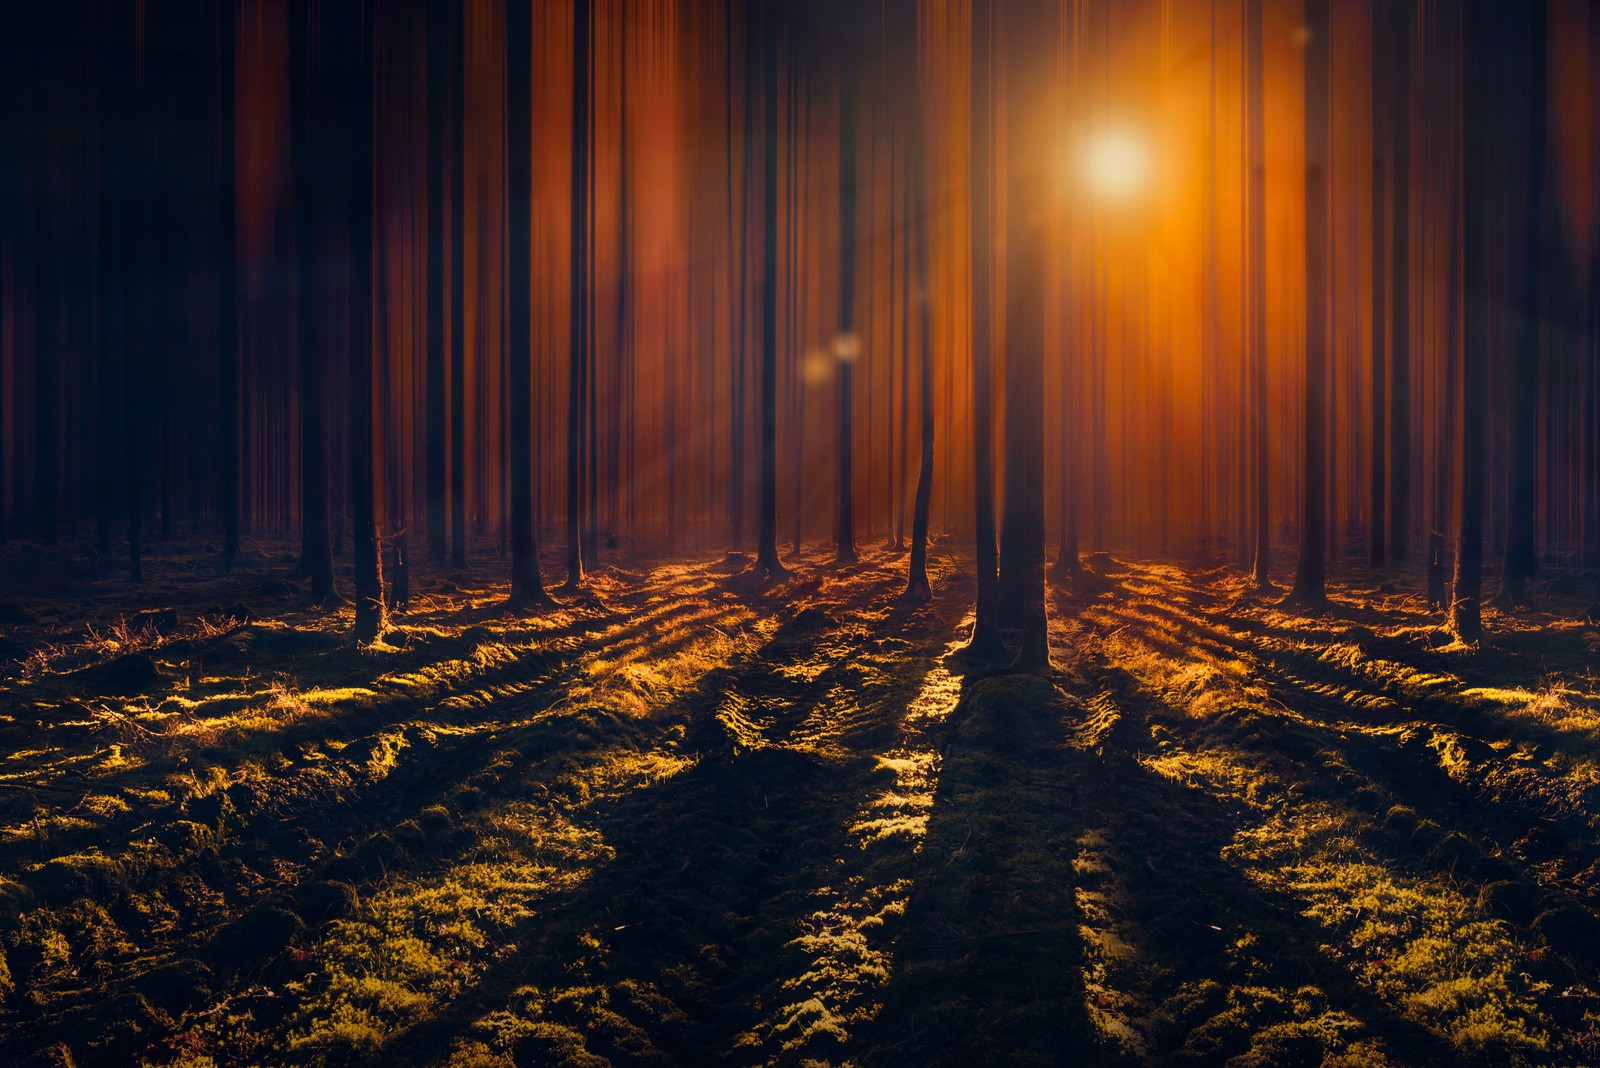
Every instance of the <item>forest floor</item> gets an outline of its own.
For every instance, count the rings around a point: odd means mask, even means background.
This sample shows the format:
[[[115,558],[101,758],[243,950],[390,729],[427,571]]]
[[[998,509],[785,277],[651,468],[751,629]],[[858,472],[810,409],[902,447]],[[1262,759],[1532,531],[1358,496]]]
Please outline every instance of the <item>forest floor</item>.
[[[447,1065],[1088,1063],[1383,1064],[1595,1064],[1600,1053],[1600,627],[1584,622],[1585,590],[1551,581],[1528,611],[1490,614],[1482,648],[1453,644],[1420,602],[1421,574],[1404,570],[1336,585],[1328,612],[1293,615],[1249,594],[1236,571],[1091,557],[1085,574],[1050,591],[1055,670],[1013,676],[968,664],[959,653],[973,589],[965,558],[935,549],[935,602],[902,605],[904,556],[876,550],[845,570],[807,554],[785,584],[751,583],[739,557],[602,569],[584,594],[529,616],[506,612],[498,562],[460,573],[416,569],[413,601],[385,642],[357,651],[348,614],[308,610],[277,545],[220,577],[213,561],[155,547],[146,588],[14,549],[0,568],[0,1063],[22,1065]]]

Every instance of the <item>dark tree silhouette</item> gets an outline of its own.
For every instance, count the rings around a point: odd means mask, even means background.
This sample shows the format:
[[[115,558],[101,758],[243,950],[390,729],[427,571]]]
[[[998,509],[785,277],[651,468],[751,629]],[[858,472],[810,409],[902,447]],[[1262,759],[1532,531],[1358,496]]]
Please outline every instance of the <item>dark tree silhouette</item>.
[[[1389,105],[1393,191],[1392,265],[1388,276],[1392,289],[1392,344],[1390,406],[1390,523],[1389,552],[1398,563],[1408,559],[1412,485],[1410,371],[1410,108],[1412,28],[1416,12],[1411,0],[1382,0],[1389,8],[1388,21],[1391,38]]]
[[[1462,361],[1462,437],[1460,518],[1450,617],[1452,629],[1464,643],[1477,643],[1483,631],[1481,618],[1487,404],[1487,375],[1492,322],[1489,276],[1491,185],[1487,171],[1496,148],[1489,124],[1498,104],[1499,86],[1492,84],[1498,21],[1485,3],[1471,3],[1464,6],[1463,33],[1463,114],[1478,120],[1462,122],[1463,270],[1465,324]]]
[[[583,417],[588,323],[588,284],[590,277],[587,235],[589,204],[592,14],[589,0],[576,0],[574,7],[574,69],[571,164],[571,225],[568,407],[566,481],[566,551],[567,573],[565,588],[576,591],[582,584],[584,563],[582,552]],[[521,168],[513,199],[524,205],[511,214],[512,240],[526,246],[530,167],[523,149],[519,147],[517,159]],[[531,93],[531,71],[518,70],[512,92]],[[519,97],[513,115],[531,122],[531,104]],[[519,307],[527,303],[527,273],[517,297]],[[514,49],[528,50],[527,35],[517,37]],[[527,139],[531,135],[525,126],[516,128],[515,139]],[[532,358],[519,349],[512,363],[525,363]],[[512,60],[525,66],[532,61],[525,58]],[[518,218],[524,223],[518,232]]]
[[[309,578],[311,602],[326,606],[339,601],[334,581],[328,450],[328,376],[323,353],[328,345],[333,309],[326,293],[332,288],[327,233],[332,213],[326,210],[319,166],[324,152],[332,149],[333,140],[326,128],[328,110],[318,105],[328,79],[322,76],[326,59],[312,59],[318,52],[313,43],[321,35],[313,20],[319,7],[311,0],[299,0],[291,6],[291,40],[295,42],[297,61],[291,69],[291,126],[292,216],[294,221],[296,346],[301,439],[302,551],[300,570]]]
[[[934,472],[934,422],[932,344],[932,327],[928,295],[929,285],[928,211],[923,118],[920,107],[914,104],[908,108],[908,153],[906,205],[912,217],[909,221],[914,243],[914,279],[909,287],[916,293],[913,299],[917,309],[920,375],[921,437],[920,458],[913,517],[912,538],[906,598],[915,602],[930,600],[932,591],[927,572],[929,514]],[[909,380],[901,387],[908,392]]]
[[[449,39],[444,23],[459,16],[452,4],[435,2],[427,10],[427,185],[426,374],[424,439],[426,514],[429,561],[442,564],[446,556],[446,483],[445,292],[448,282],[445,271],[445,213],[444,180],[447,145],[445,126],[447,70]]]
[[[510,492],[511,603],[519,608],[548,602],[539,570],[533,511],[533,450],[531,418],[531,169],[532,21],[531,0],[512,0],[507,7],[508,239],[508,332]],[[576,0],[574,50],[579,61],[577,86],[586,86],[589,27],[589,0]],[[569,583],[581,582],[581,566],[573,563],[577,549],[576,474],[575,457],[569,457],[569,566]],[[582,229],[575,224],[572,236],[575,245],[582,244]],[[574,273],[573,293],[581,293],[580,274]],[[574,115],[586,114],[580,92]]]
[[[976,597],[974,625],[968,648],[977,657],[991,657],[1000,651],[996,532],[993,483],[992,311],[993,303],[993,243],[991,210],[994,143],[993,126],[994,92],[993,46],[994,20],[991,0],[974,0],[972,7],[971,46],[972,79],[970,106],[971,125],[972,375]]]
[[[1044,502],[1043,453],[1046,242],[1055,198],[1051,129],[1057,33],[1042,31],[1059,17],[1054,4],[1012,2],[1003,9],[1007,119],[1006,218],[1005,508],[1000,554],[1000,619],[1019,626],[1021,646],[1014,667],[1027,670],[1048,665],[1049,652],[1044,591]]]
[[[327,16],[340,32],[333,39],[346,54],[339,57],[352,68],[347,84],[340,86],[348,116],[343,150],[347,155],[347,193],[349,289],[347,392],[350,463],[349,482],[356,641],[370,643],[379,637],[387,625],[381,555],[375,515],[373,392],[374,360],[372,322],[374,271],[372,256],[373,214],[373,31],[358,11],[339,11]]]
[[[223,526],[222,569],[230,571],[236,562],[240,540],[240,449],[241,417],[238,288],[236,137],[236,27],[231,4],[218,7],[218,128],[221,132],[216,149],[217,270],[219,307],[218,342],[220,502]]]
[[[1522,199],[1519,226],[1512,246],[1520,255],[1520,289],[1514,302],[1515,350],[1506,362],[1509,414],[1504,554],[1501,587],[1494,603],[1508,609],[1525,603],[1527,581],[1537,573],[1535,543],[1538,413],[1537,387],[1542,359],[1541,336],[1541,275],[1544,245],[1547,126],[1547,84],[1543,61],[1545,34],[1544,5],[1529,4],[1517,29],[1522,65],[1518,68],[1519,133],[1523,139],[1524,163],[1519,178]]]
[[[1308,38],[1305,48],[1305,132],[1306,156],[1305,279],[1306,289],[1304,402],[1303,495],[1299,561],[1289,602],[1313,608],[1325,602],[1326,478],[1326,401],[1328,238],[1327,162],[1328,158],[1329,24],[1328,0],[1306,0],[1305,13]]]
[[[1388,0],[1377,0],[1371,25],[1372,125],[1372,291],[1371,378],[1370,400],[1369,563],[1376,568],[1386,563],[1387,511],[1387,356],[1387,269],[1388,255],[1386,222],[1387,172],[1385,162],[1391,146],[1390,117],[1394,109],[1390,83],[1390,20],[1386,16],[1392,5]]]
[[[777,278],[778,95],[778,42],[785,29],[775,4],[763,8],[762,46],[763,172],[763,264],[760,280],[762,290],[760,506],[757,570],[770,578],[782,578],[789,573],[777,555],[776,480]]]
[[[856,80],[853,35],[846,31],[847,42],[839,61],[839,223],[840,227],[839,332],[835,345],[838,362],[838,458],[836,563],[849,565],[858,559],[854,538],[853,507],[853,393],[854,363],[863,347],[854,330],[857,189]]]
[[[1263,0],[1247,0],[1246,25],[1249,195],[1248,214],[1248,283],[1251,447],[1254,494],[1254,525],[1253,582],[1258,589],[1270,589],[1271,520],[1270,515],[1270,467],[1267,380],[1265,281],[1266,267],[1265,195],[1266,191],[1265,156]]]
[[[466,320],[465,269],[466,243],[465,218],[465,63],[463,58],[464,38],[461,12],[451,7],[443,28],[449,41],[447,91],[452,137],[449,147],[451,158],[451,222],[450,235],[451,257],[451,338],[450,397],[451,563],[456,568],[466,568],[466,482],[465,475],[466,375],[465,324]]]

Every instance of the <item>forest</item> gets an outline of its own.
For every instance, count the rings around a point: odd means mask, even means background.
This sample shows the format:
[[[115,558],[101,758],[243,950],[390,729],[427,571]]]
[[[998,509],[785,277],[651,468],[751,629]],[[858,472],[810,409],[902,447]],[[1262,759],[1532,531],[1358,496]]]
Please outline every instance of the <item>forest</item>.
[[[1600,6],[1577,0],[61,0],[8,7],[0,47],[0,1063],[28,1068],[281,1066],[920,1065],[1596,1065],[1600,1045]]]

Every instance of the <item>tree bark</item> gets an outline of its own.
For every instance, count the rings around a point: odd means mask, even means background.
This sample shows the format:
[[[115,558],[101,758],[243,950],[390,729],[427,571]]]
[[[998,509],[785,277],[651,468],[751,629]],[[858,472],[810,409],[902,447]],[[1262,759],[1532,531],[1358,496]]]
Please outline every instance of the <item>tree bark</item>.
[[[763,9],[763,116],[763,221],[762,316],[760,506],[757,570],[770,578],[780,578],[789,574],[777,555],[776,497],[777,257],[778,81],[778,41],[782,32],[777,11],[771,5]]]
[[[522,607],[549,603],[539,570],[533,504],[533,446],[531,428],[531,242],[530,225],[532,109],[532,0],[511,0],[507,7],[508,239],[508,331],[510,492],[511,604]],[[574,49],[577,66],[575,89],[586,89],[590,13],[588,0],[576,0]],[[569,497],[569,566],[577,551],[577,513]],[[576,198],[581,185],[574,184],[574,248],[582,243],[582,228],[576,225],[580,202]],[[579,91],[574,102],[575,123],[585,112],[586,91]],[[569,456],[569,494],[575,497],[576,456]],[[572,279],[575,307],[581,296],[580,273]],[[569,580],[576,586],[582,570],[569,572]]]
[[[1523,196],[1521,224],[1516,237],[1522,258],[1516,324],[1516,349],[1508,364],[1509,427],[1505,532],[1502,585],[1495,604],[1506,609],[1519,606],[1525,602],[1527,580],[1537,572],[1534,538],[1537,466],[1537,387],[1541,362],[1541,274],[1543,259],[1545,161],[1547,138],[1545,67],[1542,58],[1545,45],[1544,5],[1528,4],[1519,30],[1525,56],[1517,100],[1521,102],[1520,130],[1525,139],[1525,166],[1521,177]]]
[[[1044,587],[1043,373],[1045,333],[1045,251],[1054,201],[1051,142],[1057,33],[1049,32],[1059,15],[1055,4],[1011,2],[1004,9],[1007,120],[1005,513],[1000,558],[1000,618],[1013,620],[1020,630],[1020,648],[1013,667],[1021,671],[1048,666],[1049,652]]]
[[[856,241],[856,81],[855,60],[848,52],[840,60],[839,89],[839,145],[840,251],[839,332],[835,345],[838,373],[838,459],[836,563],[844,565],[855,563],[858,557],[854,539],[853,512],[853,365],[863,346],[855,334],[854,312]]]
[[[1306,135],[1305,252],[1306,314],[1304,404],[1303,496],[1299,562],[1289,602],[1313,608],[1325,602],[1326,490],[1326,404],[1328,228],[1326,179],[1329,137],[1328,120],[1329,66],[1329,0],[1306,0],[1305,11],[1309,37],[1305,50],[1305,123]]]
[[[1265,215],[1265,166],[1263,0],[1247,0],[1246,20],[1248,143],[1250,185],[1248,233],[1249,289],[1249,349],[1253,467],[1255,498],[1254,527],[1253,581],[1257,589],[1270,589],[1271,524],[1270,519],[1270,467],[1267,380],[1265,281],[1266,264]]]
[[[425,8],[427,101],[427,306],[425,422],[424,430],[426,513],[429,561],[441,565],[446,557],[446,479],[445,294],[446,288],[444,171],[447,146],[445,130],[448,35],[444,23],[456,16],[453,4],[435,2]]]
[[[336,12],[329,17],[340,22],[338,43],[352,53],[343,60],[354,65],[352,83],[346,88],[349,119],[345,135],[350,161],[348,181],[349,342],[347,372],[347,393],[350,459],[349,482],[355,615],[354,636],[358,643],[376,641],[387,625],[380,549],[375,514],[373,389],[374,363],[372,320],[374,269],[372,254],[374,97],[372,87],[375,43],[371,26],[356,12]]]
[[[582,552],[583,423],[586,350],[588,346],[588,297],[589,261],[587,250],[588,203],[590,70],[592,45],[592,16],[590,0],[576,0],[574,7],[574,66],[571,163],[570,278],[566,496],[566,589],[577,590],[582,584],[584,563]],[[520,199],[525,206],[530,191],[526,181],[520,181],[514,201]],[[531,93],[531,72],[518,71],[519,84]],[[516,103],[516,116],[531,119],[531,105]],[[528,36],[518,36],[511,47],[525,50],[530,47]],[[515,133],[514,140],[524,140],[532,135],[524,126]],[[520,172],[526,179],[530,174],[531,163]],[[519,351],[518,360],[532,359]],[[526,206],[520,218],[527,221]],[[525,289],[518,302],[527,299]],[[519,215],[512,214],[513,226]]]
[[[1000,652],[996,530],[993,482],[992,312],[993,302],[993,260],[992,209],[994,76],[992,59],[994,24],[992,0],[973,0],[971,35],[972,78],[970,108],[972,146],[970,163],[972,276],[972,371],[976,598],[974,624],[968,648],[975,656],[990,657]]]
[[[323,78],[313,59],[313,43],[322,33],[313,23],[319,9],[313,0],[298,0],[290,9],[293,22],[290,39],[300,58],[291,68],[292,194],[296,343],[301,438],[302,554],[300,569],[309,577],[311,602],[325,606],[337,603],[330,529],[330,493],[327,408],[328,374],[318,349],[331,329],[332,307],[326,295],[331,283],[324,231],[330,220],[316,178],[323,153],[332,149],[325,127],[326,113],[317,105]]]
[[[1372,325],[1371,358],[1371,458],[1369,536],[1369,564],[1377,568],[1386,564],[1387,504],[1386,412],[1388,375],[1386,356],[1387,328],[1387,275],[1386,180],[1385,157],[1391,146],[1389,129],[1393,107],[1388,72],[1391,50],[1389,8],[1390,0],[1375,0],[1371,31],[1372,97]]]
[[[1408,559],[1412,502],[1410,327],[1410,89],[1414,7],[1408,0],[1389,0],[1397,5],[1393,16],[1392,107],[1393,212],[1392,267],[1390,274],[1393,296],[1393,327],[1390,402],[1390,521],[1389,552],[1397,563]]]
[[[920,371],[921,440],[919,471],[913,513],[912,538],[906,599],[915,602],[931,600],[932,590],[927,571],[929,518],[934,470],[935,427],[934,422],[932,346],[929,288],[928,208],[924,131],[920,92],[908,110],[909,159],[907,169],[907,204],[912,217],[908,222],[912,230],[915,279],[907,288],[916,293]],[[910,386],[908,381],[901,386],[905,390]]]

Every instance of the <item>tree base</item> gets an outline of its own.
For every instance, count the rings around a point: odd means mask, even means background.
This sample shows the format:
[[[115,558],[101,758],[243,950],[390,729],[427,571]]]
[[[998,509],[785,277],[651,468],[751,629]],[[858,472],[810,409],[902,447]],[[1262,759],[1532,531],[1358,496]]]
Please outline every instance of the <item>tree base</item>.
[[[910,579],[906,588],[900,597],[903,602],[911,604],[924,604],[932,601],[933,595],[930,583],[925,577]]]

